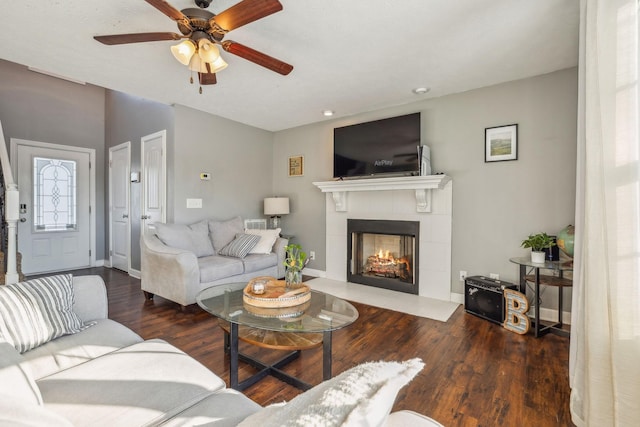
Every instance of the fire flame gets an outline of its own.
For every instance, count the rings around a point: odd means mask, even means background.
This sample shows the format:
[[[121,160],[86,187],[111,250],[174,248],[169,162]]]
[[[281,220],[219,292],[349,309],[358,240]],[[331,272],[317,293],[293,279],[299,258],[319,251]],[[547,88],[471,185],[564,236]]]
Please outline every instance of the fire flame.
[[[394,262],[394,259],[389,250],[386,250],[383,254],[383,250],[381,249],[380,249],[377,255],[377,258],[380,260]]]
[[[368,256],[365,267],[368,273],[379,274],[388,274],[390,270],[398,267],[404,265],[404,269],[406,270],[406,274],[411,274],[411,266],[407,257],[405,256],[396,259],[393,255],[390,250],[379,249],[376,253],[375,249],[372,255]]]

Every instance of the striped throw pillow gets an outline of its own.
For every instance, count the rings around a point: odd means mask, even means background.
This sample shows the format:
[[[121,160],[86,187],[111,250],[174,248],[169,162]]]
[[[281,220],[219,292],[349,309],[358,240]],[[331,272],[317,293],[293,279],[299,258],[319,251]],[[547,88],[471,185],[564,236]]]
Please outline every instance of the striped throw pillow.
[[[10,342],[21,354],[61,336],[75,333],[87,328],[73,310],[74,295],[71,274],[65,274],[41,278],[4,286],[0,286],[0,341]]]
[[[236,238],[224,247],[218,252],[221,255],[235,257],[240,258],[244,258],[253,248],[260,240],[260,236],[256,235],[239,233],[240,234],[236,234]]]

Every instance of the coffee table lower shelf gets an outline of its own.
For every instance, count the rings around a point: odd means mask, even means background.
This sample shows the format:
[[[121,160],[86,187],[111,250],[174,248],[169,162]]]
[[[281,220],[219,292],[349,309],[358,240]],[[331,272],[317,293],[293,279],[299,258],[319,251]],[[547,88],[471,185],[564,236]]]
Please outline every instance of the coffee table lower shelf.
[[[300,389],[305,390],[311,389],[312,385],[284,372],[280,369],[299,357],[301,351],[323,346],[323,380],[330,379],[332,372],[331,349],[332,337],[331,330],[320,333],[283,332],[254,328],[218,319],[218,323],[225,333],[224,338],[225,352],[229,352],[230,362],[230,387],[239,391],[244,390],[269,375]],[[280,350],[289,350],[289,353],[271,365],[239,352],[239,340],[259,347]],[[257,373],[240,382],[238,376],[239,361],[246,363],[257,369]]]

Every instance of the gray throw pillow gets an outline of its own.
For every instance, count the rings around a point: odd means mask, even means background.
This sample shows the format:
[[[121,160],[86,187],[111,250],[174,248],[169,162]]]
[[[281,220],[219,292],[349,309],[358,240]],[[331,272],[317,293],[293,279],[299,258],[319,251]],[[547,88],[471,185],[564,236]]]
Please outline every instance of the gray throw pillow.
[[[198,257],[214,255],[215,253],[208,235],[208,220],[203,220],[199,222],[191,225],[153,223],[156,230],[156,234],[163,243],[168,246],[189,251],[194,253]]]
[[[211,241],[216,252],[218,252],[232,241],[236,235],[244,232],[244,224],[241,217],[237,216],[238,217],[223,221],[217,221],[213,220],[209,221],[209,232]]]
[[[219,255],[235,257],[240,258],[244,258],[254,247],[260,241],[260,236],[255,235],[251,234],[241,234],[236,234],[236,238],[218,252]]]

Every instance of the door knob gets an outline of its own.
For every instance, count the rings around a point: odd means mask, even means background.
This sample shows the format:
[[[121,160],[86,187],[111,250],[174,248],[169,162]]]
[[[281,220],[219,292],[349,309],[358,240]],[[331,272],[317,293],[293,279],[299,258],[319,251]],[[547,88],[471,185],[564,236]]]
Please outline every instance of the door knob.
[[[142,215],[141,219],[145,220],[147,219],[151,219],[151,216],[149,215]]]
[[[20,218],[20,222],[26,222],[27,220],[27,219],[23,217],[24,218]]]
[[[130,216],[128,214],[124,214],[123,213],[122,218],[127,218]]]

